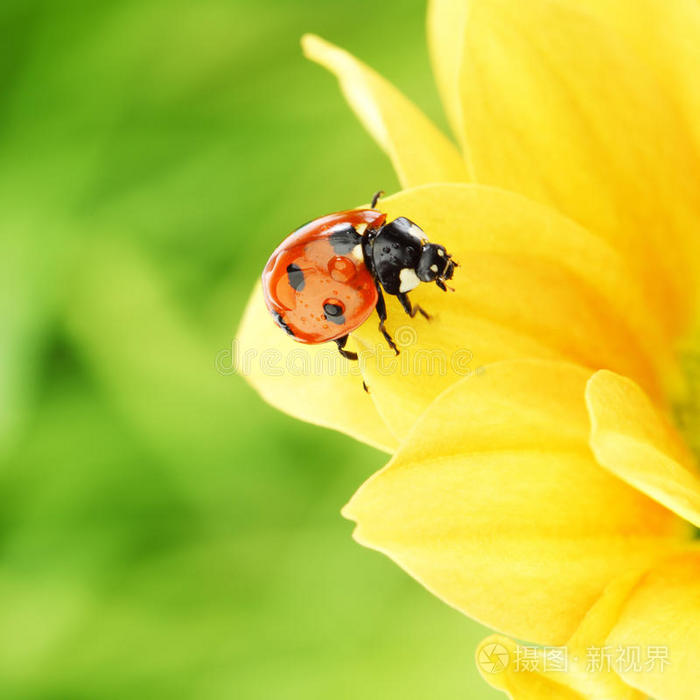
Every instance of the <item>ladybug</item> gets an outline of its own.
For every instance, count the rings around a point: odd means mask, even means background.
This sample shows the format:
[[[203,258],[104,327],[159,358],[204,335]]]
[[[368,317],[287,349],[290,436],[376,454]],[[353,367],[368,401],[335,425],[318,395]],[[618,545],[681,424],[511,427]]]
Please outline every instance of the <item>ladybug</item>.
[[[315,344],[334,341],[343,357],[356,361],[358,355],[345,349],[348,335],[366,321],[376,308],[379,319],[379,328],[390,347],[398,354],[399,350],[385,327],[387,317],[384,293],[396,296],[410,318],[420,313],[428,320],[430,315],[418,305],[412,305],[407,293],[423,282],[435,282],[440,289],[447,291],[445,281],[452,278],[456,263],[442,246],[429,242],[424,232],[408,218],[400,217],[387,223],[385,214],[374,208],[382,192],[375,193],[369,209],[357,209],[338,212],[315,219],[291,233],[271,255],[261,275],[265,302],[277,325],[300,343]]]

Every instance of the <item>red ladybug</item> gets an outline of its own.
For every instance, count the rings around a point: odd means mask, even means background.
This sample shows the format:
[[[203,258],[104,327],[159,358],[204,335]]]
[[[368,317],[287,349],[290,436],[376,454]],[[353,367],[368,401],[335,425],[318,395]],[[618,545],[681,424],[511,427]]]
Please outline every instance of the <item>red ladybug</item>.
[[[407,314],[413,317],[419,312],[428,319],[428,314],[418,306],[412,306],[407,294],[421,282],[435,282],[442,290],[446,290],[445,281],[451,279],[456,265],[443,246],[431,243],[417,225],[403,216],[386,224],[386,214],[374,209],[381,192],[373,197],[370,209],[358,209],[339,212],[313,220],[290,234],[271,255],[262,274],[263,291],[266,304],[278,325],[299,342],[313,344],[335,341],[341,354],[348,359],[357,359],[357,355],[344,349],[349,333],[355,330],[376,310],[379,317],[379,328],[390,346],[398,355],[398,349],[385,327],[387,315],[383,292],[397,296]]]

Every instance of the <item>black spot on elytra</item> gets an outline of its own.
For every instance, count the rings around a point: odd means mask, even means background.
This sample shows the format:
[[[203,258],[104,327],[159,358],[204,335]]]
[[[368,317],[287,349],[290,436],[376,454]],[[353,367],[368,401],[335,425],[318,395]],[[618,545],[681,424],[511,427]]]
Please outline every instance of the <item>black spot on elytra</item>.
[[[305,285],[304,273],[298,265],[293,263],[287,266],[287,274],[290,285],[297,291],[302,291]]]
[[[339,304],[327,303],[324,306],[324,313],[330,316],[338,316],[343,314],[343,308]]]
[[[329,240],[336,254],[341,255],[349,254],[361,241],[361,237],[354,228],[349,224],[342,224],[332,231]]]
[[[323,305],[324,313],[324,317],[329,321],[336,324],[341,325],[345,323],[344,310],[341,306],[336,304],[327,303]]]

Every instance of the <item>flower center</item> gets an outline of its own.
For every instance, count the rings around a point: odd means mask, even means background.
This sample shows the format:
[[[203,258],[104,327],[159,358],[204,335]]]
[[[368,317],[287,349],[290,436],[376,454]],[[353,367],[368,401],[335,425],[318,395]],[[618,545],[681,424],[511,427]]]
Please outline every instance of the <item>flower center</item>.
[[[674,407],[676,423],[700,464],[700,328],[697,328],[680,352],[682,369],[685,376],[688,388],[687,395],[675,402]]]

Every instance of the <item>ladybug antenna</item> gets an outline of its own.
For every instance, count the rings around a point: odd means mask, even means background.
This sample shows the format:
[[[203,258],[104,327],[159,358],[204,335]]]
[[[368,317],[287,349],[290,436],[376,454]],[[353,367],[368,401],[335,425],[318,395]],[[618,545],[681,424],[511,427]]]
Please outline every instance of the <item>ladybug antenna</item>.
[[[379,190],[373,195],[370,207],[371,208],[373,209],[376,205],[380,197],[384,196],[385,192],[383,190]]]

